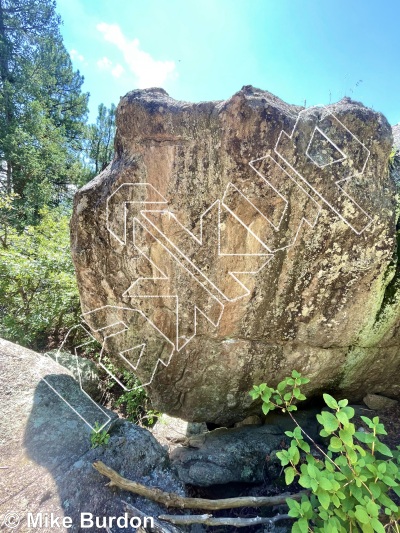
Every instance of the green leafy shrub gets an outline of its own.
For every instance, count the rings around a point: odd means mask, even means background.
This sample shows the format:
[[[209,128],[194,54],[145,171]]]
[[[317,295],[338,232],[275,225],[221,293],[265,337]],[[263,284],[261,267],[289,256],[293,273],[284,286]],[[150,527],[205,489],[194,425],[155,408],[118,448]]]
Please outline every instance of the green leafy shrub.
[[[91,448],[95,448],[99,446],[106,446],[108,443],[110,438],[110,434],[108,433],[106,429],[101,430],[101,425],[97,422],[96,422],[90,437],[91,441]]]
[[[253,399],[262,398],[262,407],[265,414],[277,408],[289,414],[295,423],[295,429],[285,434],[292,439],[289,448],[277,453],[285,472],[286,485],[290,485],[295,480],[310,492],[310,496],[304,495],[300,503],[288,498],[289,515],[296,519],[292,529],[292,533],[306,533],[310,531],[330,533],[361,532],[365,533],[399,531],[400,508],[395,501],[396,497],[400,497],[400,470],[399,451],[392,452],[378,437],[387,433],[377,417],[372,418],[360,417],[368,427],[368,432],[357,431],[352,420],[355,414],[354,410],[345,399],[338,401],[328,394],[323,395],[326,404],[330,410],[324,410],[316,417],[322,428],[320,435],[329,442],[325,452],[299,425],[292,414],[297,408],[294,402],[306,399],[299,388],[310,381],[293,370],[291,377],[285,378],[275,389],[263,384],[254,387],[250,394]]]
[[[390,152],[389,159],[389,168],[392,169],[395,167],[397,161],[398,162],[400,158],[400,156],[396,147],[392,147],[391,154]]]
[[[126,415],[128,420],[146,426],[152,426],[160,415],[161,414],[151,408],[149,399],[145,390],[140,384],[140,382],[136,376],[127,371],[123,371],[124,381],[125,386],[129,389],[134,389],[123,392],[116,402],[116,407],[122,407]]]
[[[36,226],[27,226],[21,233],[12,227],[8,228],[7,241],[0,249],[0,336],[10,340],[35,349],[41,349],[47,346],[48,337],[53,335],[57,343],[68,329],[80,321],[79,316],[80,310],[79,299],[70,252],[69,235],[69,217],[59,209],[47,210],[41,212],[41,222]]]
[[[110,374],[104,378],[108,390],[114,390],[113,392],[118,395],[117,400],[112,402],[115,407],[120,408],[124,416],[130,421],[143,426],[152,426],[160,415],[160,413],[152,409],[150,400],[143,386],[141,386],[140,380],[130,371],[116,366],[107,355],[103,354],[101,360],[102,367]],[[112,376],[115,376],[128,390],[122,389]],[[95,359],[99,360],[99,354],[95,354]],[[117,388],[117,393],[114,389]]]

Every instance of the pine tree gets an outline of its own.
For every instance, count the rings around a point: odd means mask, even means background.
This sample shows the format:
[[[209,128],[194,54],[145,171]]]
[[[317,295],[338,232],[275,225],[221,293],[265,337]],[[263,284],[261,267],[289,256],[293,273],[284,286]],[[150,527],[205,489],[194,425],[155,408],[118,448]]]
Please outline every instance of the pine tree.
[[[87,135],[88,139],[87,154],[92,168],[93,176],[104,170],[113,158],[114,152],[114,147],[113,143],[115,132],[115,115],[116,109],[114,104],[111,104],[109,110],[103,103],[98,106],[98,116],[95,124],[89,125]]]
[[[13,224],[21,226],[27,223],[37,223],[40,218],[39,212],[44,205],[55,206],[61,202],[70,184],[79,182],[81,168],[79,151],[82,147],[88,95],[82,93],[83,76],[73,70],[70,58],[63,44],[59,29],[60,20],[55,11],[55,2],[51,0],[0,0],[0,159],[6,165],[6,177],[1,184],[3,194],[19,196],[15,203],[17,208],[11,211]]]

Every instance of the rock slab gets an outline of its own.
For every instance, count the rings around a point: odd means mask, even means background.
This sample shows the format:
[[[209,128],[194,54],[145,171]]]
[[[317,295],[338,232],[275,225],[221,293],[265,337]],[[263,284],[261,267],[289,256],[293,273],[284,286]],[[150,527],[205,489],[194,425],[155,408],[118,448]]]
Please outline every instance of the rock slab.
[[[49,358],[0,339],[0,368],[2,379],[0,383],[0,467],[0,525],[9,512],[17,513],[21,521],[16,531],[32,531],[27,522],[28,513],[60,517],[72,517],[72,528],[60,527],[56,531],[75,533],[81,531],[106,531],[95,527],[80,528],[80,513],[86,512],[101,517],[123,516],[125,511],[123,499],[148,516],[155,517],[165,513],[165,509],[151,502],[122,491],[113,491],[106,485],[107,480],[93,468],[92,462],[100,460],[126,477],[144,484],[184,495],[183,485],[171,468],[167,453],[148,431],[129,422],[117,419],[116,415],[100,407],[82,391],[70,372]],[[109,445],[92,449],[90,440],[91,430],[83,419],[90,423],[111,422]],[[119,528],[114,524],[112,532],[135,532],[135,527]],[[44,526],[34,530],[49,533],[56,528]]]

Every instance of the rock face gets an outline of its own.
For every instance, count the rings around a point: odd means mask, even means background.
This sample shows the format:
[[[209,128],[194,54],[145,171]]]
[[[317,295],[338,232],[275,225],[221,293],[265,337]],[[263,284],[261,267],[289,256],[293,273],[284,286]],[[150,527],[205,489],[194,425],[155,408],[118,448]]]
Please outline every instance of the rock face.
[[[59,364],[70,370],[74,377],[80,384],[82,390],[95,400],[100,400],[101,396],[100,380],[98,368],[96,366],[92,361],[68,352],[55,350],[50,351],[45,354],[50,357]]]
[[[110,166],[76,194],[71,225],[73,252],[85,321],[117,365],[124,363],[147,385],[155,408],[190,421],[230,424],[259,411],[247,394],[253,384],[266,381],[274,385],[294,368],[310,378],[308,396],[326,389],[355,401],[364,397],[365,390],[399,398],[399,299],[397,294],[395,184],[388,163],[393,141],[390,125],[382,115],[347,98],[333,105],[306,109],[289,105],[266,91],[245,87],[226,101],[195,104],[173,100],[162,88],[129,92],[120,102],[117,114],[116,157]]]
[[[114,491],[106,485],[107,480],[93,468],[92,462],[100,460],[126,477],[144,484],[184,495],[183,486],[171,468],[166,450],[157,442],[150,432],[129,422],[119,420],[115,414],[99,406],[83,393],[72,373],[49,358],[0,339],[0,370],[2,378],[0,382],[0,464],[2,468],[0,478],[0,525],[11,511],[19,516],[20,524],[16,531],[67,532],[89,531],[87,532],[106,531],[95,527],[80,528],[80,512],[91,513],[95,516],[123,516],[125,511],[122,499],[133,505],[148,516],[156,517],[166,510],[156,504],[127,492]],[[84,420],[90,424],[111,422],[110,439],[106,447],[91,448],[90,436],[92,431]],[[35,528],[28,524],[28,513],[58,516],[58,525],[48,526],[44,523]],[[112,532],[130,533],[136,531],[134,527],[120,528],[113,525]],[[62,527],[62,520],[64,516],[72,518],[72,528]]]

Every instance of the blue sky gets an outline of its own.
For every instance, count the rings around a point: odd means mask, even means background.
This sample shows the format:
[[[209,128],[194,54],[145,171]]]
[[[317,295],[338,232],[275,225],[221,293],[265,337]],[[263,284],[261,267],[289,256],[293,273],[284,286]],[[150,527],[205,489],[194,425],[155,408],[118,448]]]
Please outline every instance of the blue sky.
[[[396,0],[377,1],[365,0],[160,0],[57,0],[58,11],[64,22],[61,30],[75,67],[85,76],[85,90],[90,92],[90,120],[95,121],[98,103],[118,103],[120,97],[131,89],[161,85],[173,98],[191,101],[227,99],[244,85],[250,84],[269,91],[290,103],[309,106],[337,101],[346,95],[384,113],[392,125],[400,122],[400,2]]]

